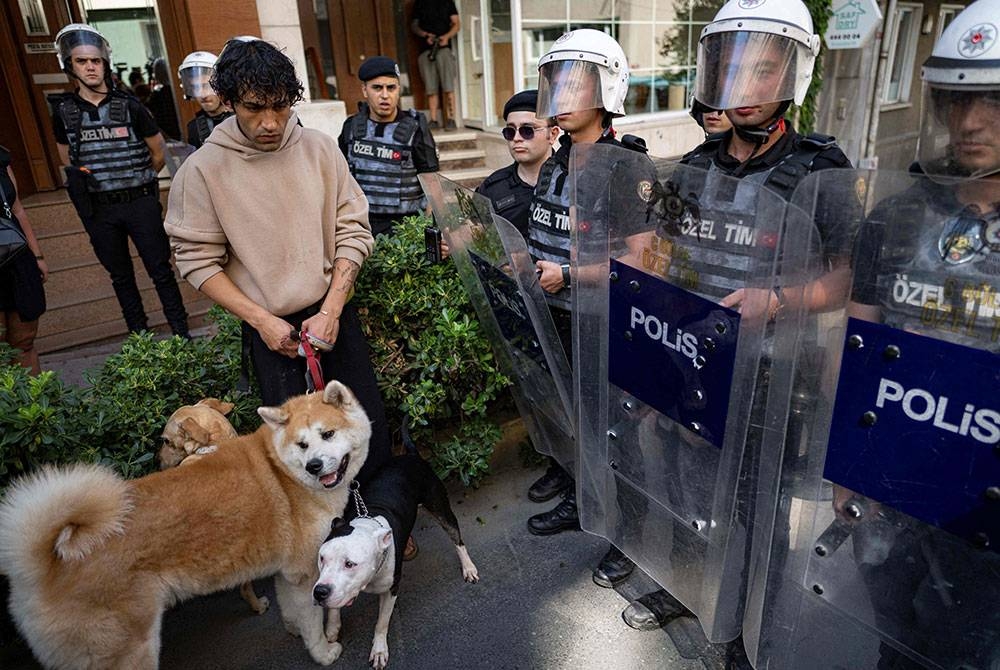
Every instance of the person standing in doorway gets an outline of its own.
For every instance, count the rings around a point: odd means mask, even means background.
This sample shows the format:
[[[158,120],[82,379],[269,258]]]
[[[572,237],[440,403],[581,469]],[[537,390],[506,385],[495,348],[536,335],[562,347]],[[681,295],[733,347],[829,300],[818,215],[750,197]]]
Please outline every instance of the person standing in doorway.
[[[421,41],[421,52],[417,62],[427,95],[431,128],[456,128],[455,113],[455,83],[457,71],[457,59],[452,48],[452,39],[460,30],[460,20],[454,0],[415,0],[411,30]],[[440,106],[439,89],[443,97],[446,121],[439,114]]]

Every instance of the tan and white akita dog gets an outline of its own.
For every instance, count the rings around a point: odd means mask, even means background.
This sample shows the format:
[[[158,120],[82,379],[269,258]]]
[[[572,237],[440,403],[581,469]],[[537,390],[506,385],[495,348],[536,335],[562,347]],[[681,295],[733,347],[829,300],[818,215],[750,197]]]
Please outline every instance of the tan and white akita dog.
[[[342,645],[327,640],[323,628],[323,609],[312,605],[312,588],[318,576],[316,557],[333,517],[343,514],[352,481],[367,456],[371,428],[368,417],[350,389],[334,380],[320,393],[292,398],[280,407],[258,408],[265,424],[253,434],[237,438],[229,449],[223,441],[215,454],[184,467],[165,470],[133,481],[124,481],[107,468],[94,465],[47,467],[12,484],[0,506],[0,571],[10,579],[10,613],[41,664],[53,669],[156,669],[158,662],[162,613],[176,602],[276,573],[276,593],[283,621],[290,632],[300,635],[314,661],[329,665],[339,657]]]

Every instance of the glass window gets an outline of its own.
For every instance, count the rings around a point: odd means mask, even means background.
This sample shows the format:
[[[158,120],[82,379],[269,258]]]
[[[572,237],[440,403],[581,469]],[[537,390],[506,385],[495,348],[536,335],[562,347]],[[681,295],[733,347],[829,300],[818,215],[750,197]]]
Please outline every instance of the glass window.
[[[49,34],[49,30],[41,0],[18,0],[19,7],[23,20],[27,36],[44,36]]]
[[[892,18],[889,48],[890,58],[888,65],[889,76],[886,80],[882,98],[882,105],[900,104],[909,102],[922,10],[922,4],[901,3],[897,5],[895,14]]]
[[[537,62],[558,37],[568,30],[586,27],[604,31],[617,39],[627,55],[631,71],[630,90],[625,103],[626,114],[635,114],[686,109],[693,83],[698,39],[702,29],[722,6],[725,0],[521,0],[523,62],[525,85],[529,87],[537,85]]]
[[[942,4],[939,10],[939,16],[936,36],[939,37],[951,22],[965,7],[961,5],[947,4]]]

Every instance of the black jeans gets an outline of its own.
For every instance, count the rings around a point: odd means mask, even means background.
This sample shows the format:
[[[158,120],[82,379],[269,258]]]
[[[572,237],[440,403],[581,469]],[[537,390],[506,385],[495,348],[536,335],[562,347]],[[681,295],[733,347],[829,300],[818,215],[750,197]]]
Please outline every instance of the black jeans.
[[[156,289],[167,321],[175,335],[188,335],[187,315],[170,260],[170,245],[162,223],[162,208],[156,196],[144,196],[128,203],[105,205],[95,203],[93,217],[83,222],[97,257],[101,264],[110,275],[113,287],[129,331],[137,332],[148,328],[148,321],[137,284],[128,242],[131,238]]]
[[[384,406],[370,358],[370,352],[355,309],[348,303],[340,316],[340,328],[333,351],[319,354],[325,382],[336,379],[350,388],[362,405],[372,423],[372,432],[367,459],[358,476],[358,480],[363,484],[391,457],[391,441]],[[278,406],[290,397],[306,393],[306,367],[304,357],[291,358],[270,350],[256,331],[244,322],[244,332],[250,335],[251,362],[261,391],[261,399],[264,406]],[[281,317],[298,330],[304,320],[316,314],[320,308],[316,305],[299,312]]]

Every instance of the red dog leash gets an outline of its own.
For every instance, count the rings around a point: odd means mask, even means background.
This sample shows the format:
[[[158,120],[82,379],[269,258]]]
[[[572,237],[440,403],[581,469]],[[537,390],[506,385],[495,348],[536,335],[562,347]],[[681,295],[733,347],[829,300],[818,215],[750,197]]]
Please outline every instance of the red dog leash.
[[[307,392],[315,392],[325,387],[324,378],[320,362],[315,350],[307,336],[307,332],[302,330],[300,340],[300,345],[305,354],[307,368],[305,377]]]

